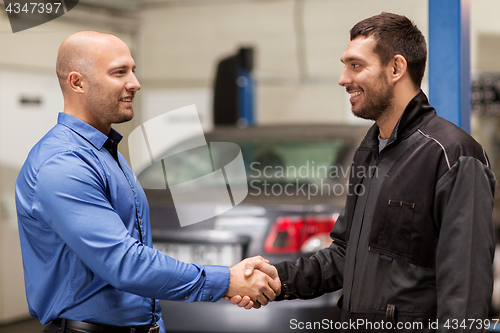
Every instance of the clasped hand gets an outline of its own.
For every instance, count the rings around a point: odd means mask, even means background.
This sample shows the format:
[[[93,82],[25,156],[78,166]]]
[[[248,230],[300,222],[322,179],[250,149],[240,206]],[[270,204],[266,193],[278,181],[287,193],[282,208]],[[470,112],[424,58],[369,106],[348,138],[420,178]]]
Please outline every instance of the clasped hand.
[[[231,303],[247,309],[254,308],[259,309],[262,305],[266,305],[271,302],[281,293],[281,283],[276,268],[268,263],[270,262],[259,255],[255,257],[248,258],[230,268],[230,284],[225,297],[226,300],[230,300]]]

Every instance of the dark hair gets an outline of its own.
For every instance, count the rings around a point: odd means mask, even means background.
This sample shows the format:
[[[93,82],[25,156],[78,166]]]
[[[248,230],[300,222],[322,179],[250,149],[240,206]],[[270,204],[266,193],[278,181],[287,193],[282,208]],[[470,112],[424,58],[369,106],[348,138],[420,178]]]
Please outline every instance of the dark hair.
[[[417,88],[420,87],[425,70],[427,54],[427,48],[424,36],[414,23],[410,21],[407,17],[391,13],[384,12],[379,14],[358,22],[350,31],[350,41],[362,35],[366,37],[374,36],[376,43],[374,51],[379,57],[382,65],[386,65],[395,55],[400,54],[405,58],[408,64],[408,70],[410,77]]]

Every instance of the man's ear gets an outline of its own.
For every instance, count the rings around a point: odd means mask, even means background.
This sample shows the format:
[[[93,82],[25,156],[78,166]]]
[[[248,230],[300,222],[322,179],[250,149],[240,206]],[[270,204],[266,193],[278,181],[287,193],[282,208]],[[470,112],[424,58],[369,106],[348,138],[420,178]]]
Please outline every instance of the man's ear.
[[[396,55],[395,55],[391,62],[391,78],[394,84],[398,81],[406,74],[407,70],[407,61],[402,55],[398,54]]]
[[[86,90],[84,88],[83,75],[77,71],[73,71],[69,73],[68,78],[68,83],[71,90],[77,93],[82,93]]]

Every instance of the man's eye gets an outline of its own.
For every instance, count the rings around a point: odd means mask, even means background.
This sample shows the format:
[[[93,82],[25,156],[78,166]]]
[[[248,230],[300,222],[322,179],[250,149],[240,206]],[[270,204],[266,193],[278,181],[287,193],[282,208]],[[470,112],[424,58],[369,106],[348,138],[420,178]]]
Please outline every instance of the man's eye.
[[[361,65],[357,64],[352,64],[353,69],[354,68],[357,68]]]

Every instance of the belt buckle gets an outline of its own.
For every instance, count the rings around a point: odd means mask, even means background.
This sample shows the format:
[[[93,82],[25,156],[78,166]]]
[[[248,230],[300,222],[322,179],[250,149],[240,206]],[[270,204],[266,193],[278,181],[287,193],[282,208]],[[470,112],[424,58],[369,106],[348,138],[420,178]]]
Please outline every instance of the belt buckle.
[[[156,324],[150,328],[148,332],[149,333],[160,333],[160,326],[157,324]]]

